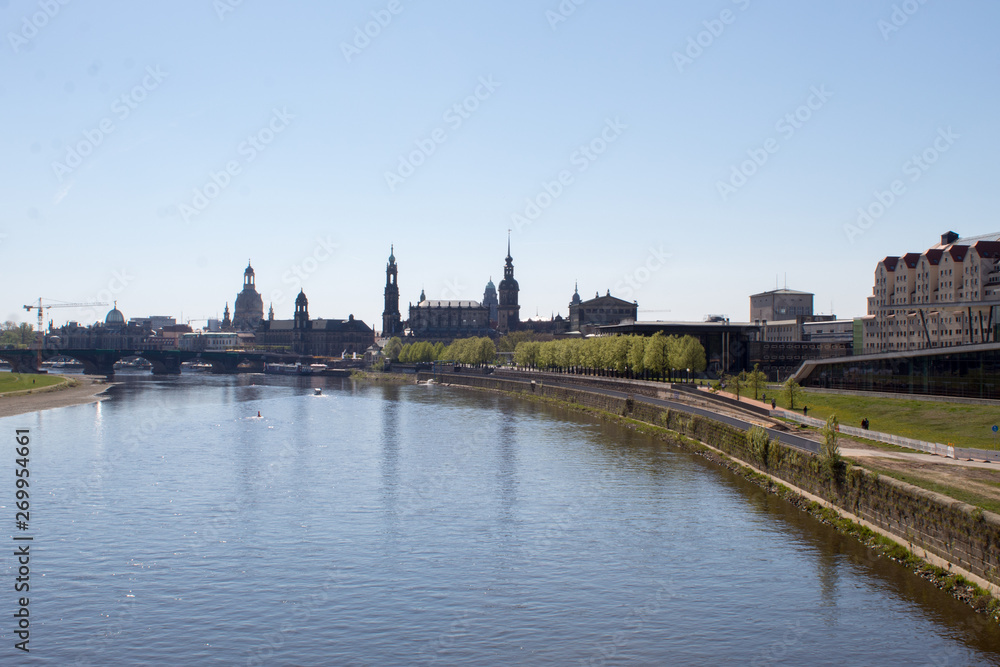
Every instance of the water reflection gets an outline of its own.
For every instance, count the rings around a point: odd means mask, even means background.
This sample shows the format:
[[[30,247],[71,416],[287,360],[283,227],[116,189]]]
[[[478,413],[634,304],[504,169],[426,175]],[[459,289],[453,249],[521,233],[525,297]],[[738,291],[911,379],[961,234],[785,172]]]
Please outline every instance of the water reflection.
[[[917,662],[988,665],[999,657],[998,633],[963,605],[788,504],[697,456],[637,433],[554,407],[443,387],[373,386],[325,378],[184,377],[127,379],[102,406],[81,406],[30,417],[38,430],[39,509],[45,517],[45,566],[53,584],[39,595],[38,619],[66,619],[47,626],[51,659],[62,663],[79,657],[92,664],[239,662],[263,646],[273,663],[409,664],[430,662],[563,664],[609,659],[646,664],[760,663]],[[99,619],[118,608],[94,581],[137,595],[128,612],[137,620],[111,636]],[[263,633],[284,623],[293,629],[263,640]],[[86,643],[95,634],[109,637],[99,650]],[[185,647],[171,640],[191,636]]]

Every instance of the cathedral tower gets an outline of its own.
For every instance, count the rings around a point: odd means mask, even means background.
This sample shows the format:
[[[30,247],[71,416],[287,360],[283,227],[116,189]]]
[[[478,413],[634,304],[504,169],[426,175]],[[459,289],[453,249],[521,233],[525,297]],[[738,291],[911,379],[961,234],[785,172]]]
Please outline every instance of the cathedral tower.
[[[386,270],[386,283],[384,293],[384,305],[382,337],[389,337],[396,336],[402,332],[401,317],[399,310],[399,290],[397,282],[397,266],[395,261],[393,245],[391,247],[390,254]]]
[[[504,271],[504,277],[499,285],[498,294],[499,298],[498,313],[498,331],[505,333],[516,330],[520,327],[518,297],[519,287],[517,282],[514,278],[514,272],[510,247],[510,240],[508,231],[508,251]]]

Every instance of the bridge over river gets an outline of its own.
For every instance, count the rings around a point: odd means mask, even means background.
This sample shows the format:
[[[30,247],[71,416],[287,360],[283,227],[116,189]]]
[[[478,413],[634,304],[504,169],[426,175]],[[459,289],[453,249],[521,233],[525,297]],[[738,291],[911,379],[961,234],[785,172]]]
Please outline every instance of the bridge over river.
[[[293,363],[297,361],[310,362],[312,358],[304,358],[298,355],[269,352],[158,350],[138,349],[89,349],[45,348],[40,351],[36,349],[0,350],[0,359],[10,363],[14,372],[25,373],[40,373],[39,363],[57,357],[70,357],[82,363],[86,374],[111,376],[115,373],[114,364],[125,358],[140,357],[152,363],[152,374],[179,374],[183,362],[198,360],[212,364],[212,373],[263,372],[265,363]]]

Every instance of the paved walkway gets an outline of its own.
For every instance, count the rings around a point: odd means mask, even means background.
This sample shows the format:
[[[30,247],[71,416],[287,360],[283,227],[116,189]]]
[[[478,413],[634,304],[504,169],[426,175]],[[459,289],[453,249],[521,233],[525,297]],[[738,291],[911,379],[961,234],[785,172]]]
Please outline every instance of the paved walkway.
[[[871,446],[864,448],[845,447],[841,445],[841,454],[848,457],[869,458],[886,458],[934,464],[954,465],[966,467],[975,467],[987,469],[1000,470],[1000,466],[994,463],[974,460],[956,459],[919,452],[902,452]],[[765,402],[741,396],[739,402],[770,409],[770,401]],[[855,442],[850,436],[842,435],[840,441]],[[807,437],[817,431],[804,431],[803,435]],[[779,407],[779,410],[787,410]],[[731,393],[726,395],[732,397]]]

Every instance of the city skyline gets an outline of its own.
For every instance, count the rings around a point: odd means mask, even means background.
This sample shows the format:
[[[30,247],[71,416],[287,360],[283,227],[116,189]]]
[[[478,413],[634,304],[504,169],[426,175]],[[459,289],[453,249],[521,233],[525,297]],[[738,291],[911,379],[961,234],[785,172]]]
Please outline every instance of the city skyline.
[[[223,0],[195,7],[138,7],[119,1],[96,6],[10,0],[0,3],[5,81],[0,85],[8,126],[0,189],[7,206],[0,220],[0,318],[35,323],[22,306],[43,298],[71,302],[107,301],[108,308],[52,311],[45,320],[100,320],[116,299],[128,317],[164,314],[186,319],[222,318],[224,303],[235,298],[247,257],[253,260],[263,298],[286,318],[302,288],[321,317],[357,317],[379,328],[386,257],[396,246],[401,310],[424,289],[429,298],[481,300],[486,281],[500,279],[508,228],[519,282],[522,319],[566,314],[576,280],[585,298],[594,291],[640,302],[639,319],[700,320],[710,313],[746,320],[748,295],[782,286],[816,293],[816,310],[847,318],[864,315],[877,261],[903,250],[921,250],[948,229],[969,237],[997,230],[991,178],[1000,134],[992,117],[1000,49],[991,36],[1000,8],[984,1],[941,5],[913,0],[826,7],[727,0],[700,6],[636,2],[613,6],[540,1],[500,7],[433,7],[397,0],[336,6],[269,7]]]

